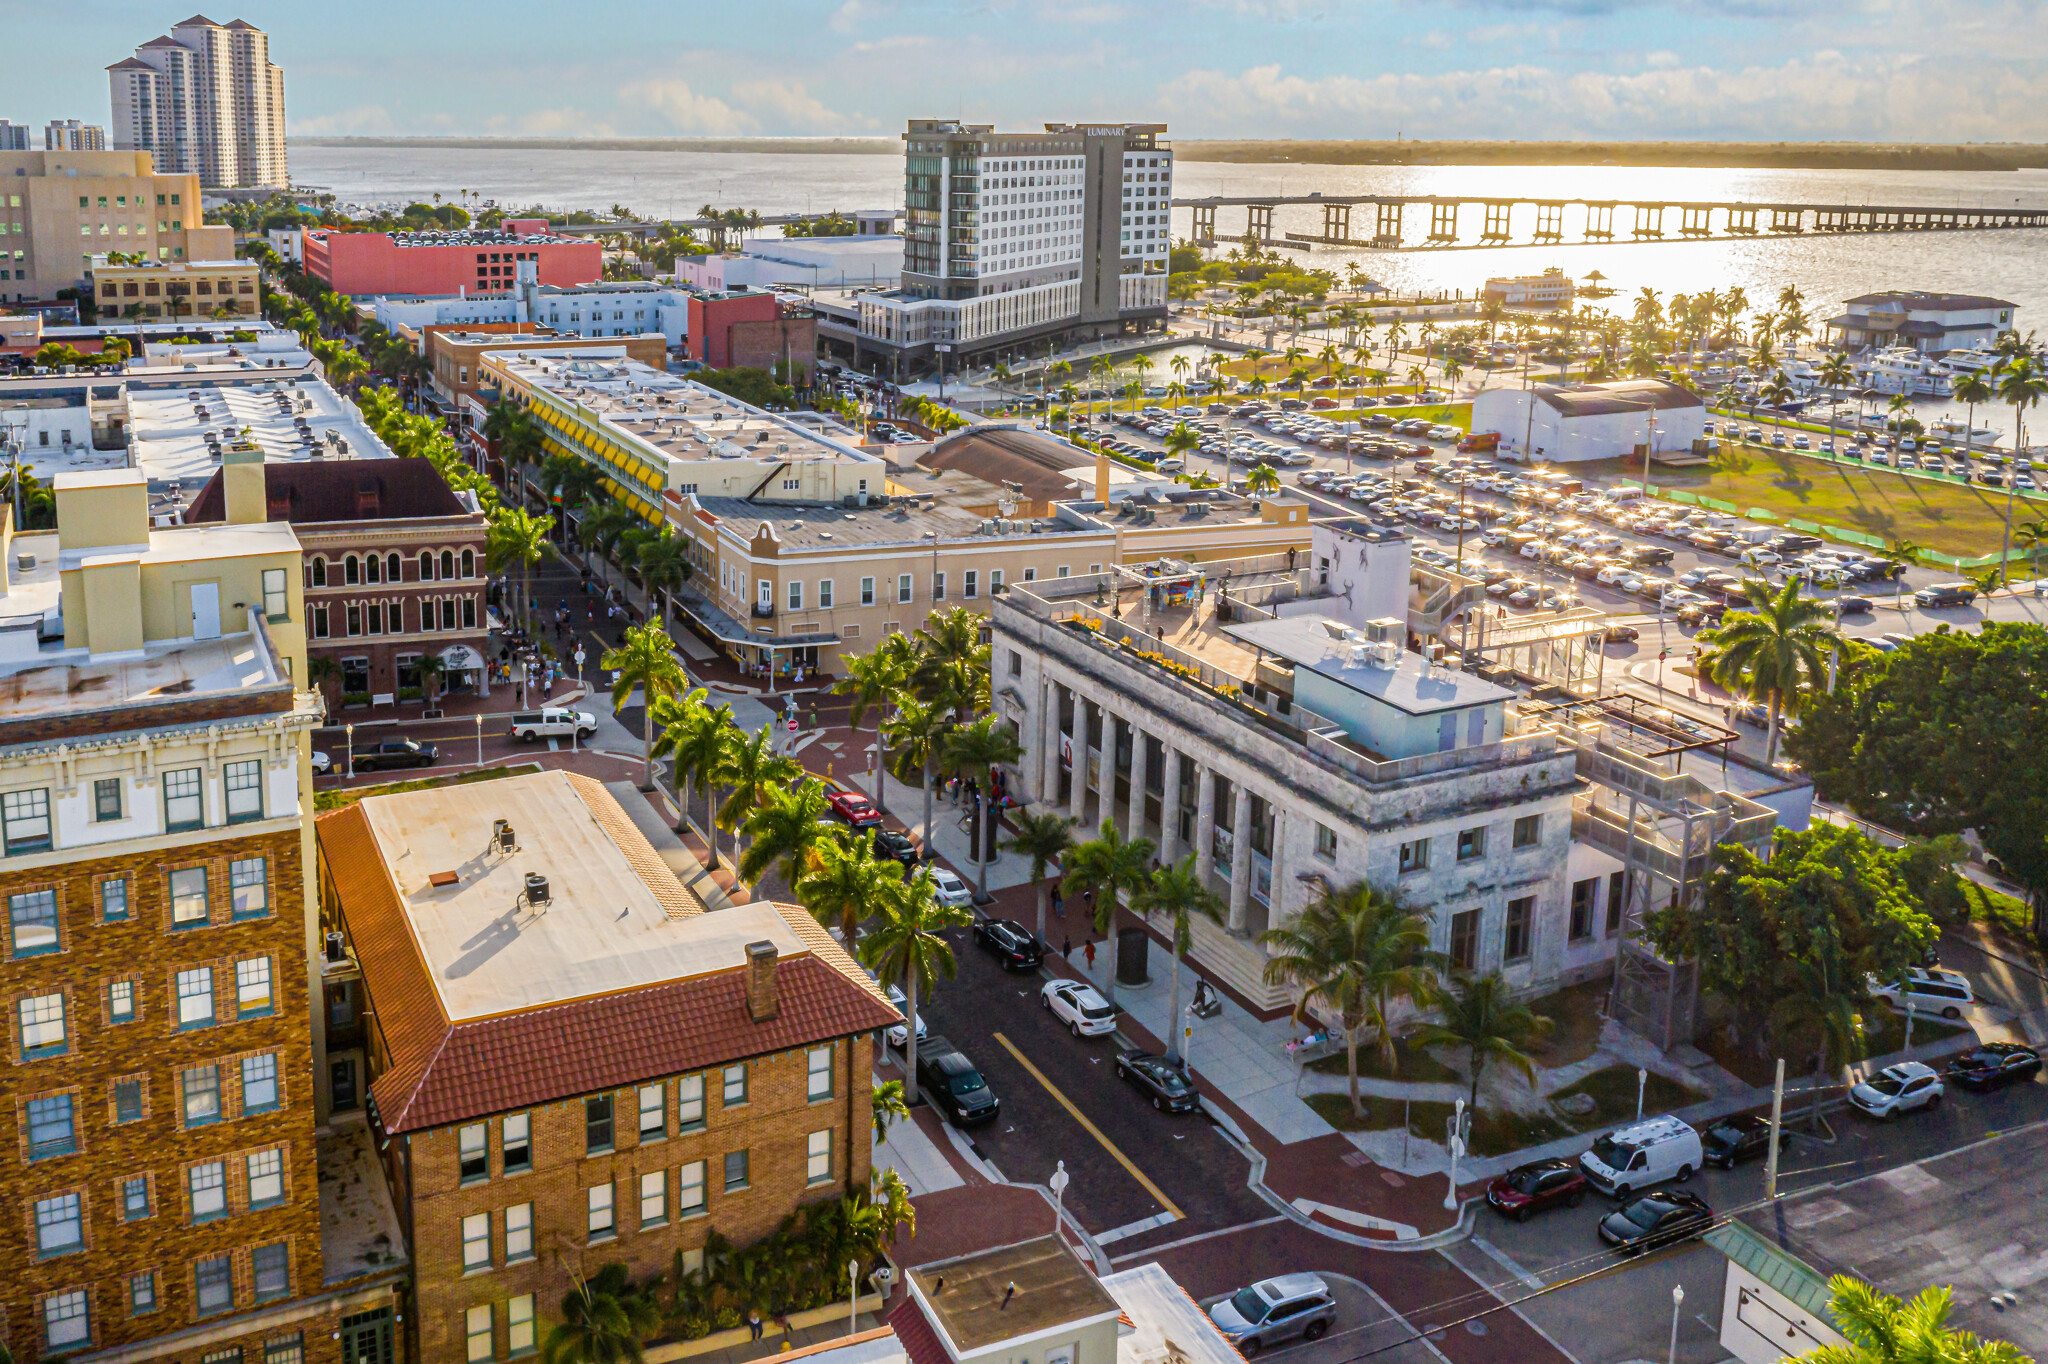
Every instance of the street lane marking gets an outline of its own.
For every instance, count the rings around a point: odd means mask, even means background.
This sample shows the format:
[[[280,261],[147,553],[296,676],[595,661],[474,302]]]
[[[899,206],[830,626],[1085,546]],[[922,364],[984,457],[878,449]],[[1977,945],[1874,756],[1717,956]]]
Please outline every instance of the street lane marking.
[[[1532,1290],[1542,1290],[1545,1286],[1543,1280],[1526,1269],[1505,1252],[1484,1238],[1474,1235],[1468,1239],[1472,1246],[1511,1274],[1525,1287]]]
[[[1162,1207],[1172,1213],[1175,1220],[1183,1219],[1184,1215],[1174,1202],[1155,1184],[1091,1121],[1001,1032],[995,1032],[993,1038],[1020,1063],[1027,1071],[1119,1164],[1123,1166]]]
[[[1178,1214],[1171,1212],[1164,1212],[1142,1219],[1093,1235],[1097,1245],[1106,1245],[1180,1220]]]
[[[1212,1239],[1278,1223],[1292,1222],[1282,1214],[1229,1227],[1203,1232],[1111,1260],[1112,1265],[1147,1256],[1155,1256],[1165,1252]]]

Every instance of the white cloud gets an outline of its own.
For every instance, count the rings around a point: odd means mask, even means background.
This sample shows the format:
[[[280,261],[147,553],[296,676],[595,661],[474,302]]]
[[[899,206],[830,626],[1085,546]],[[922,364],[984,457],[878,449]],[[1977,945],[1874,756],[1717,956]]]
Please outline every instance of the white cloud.
[[[894,6],[878,0],[846,0],[832,12],[828,25],[834,33],[849,34],[858,31],[864,26],[873,23],[893,10]]]
[[[389,134],[397,127],[397,121],[385,106],[377,104],[364,104],[322,115],[292,117],[290,130],[293,134],[307,136]]]
[[[772,131],[809,135],[838,132],[855,125],[865,128],[875,127],[873,119],[851,117],[832,110],[810,94],[801,82],[760,79],[734,82],[730,92],[730,99]]]
[[[671,78],[632,82],[619,88],[619,98],[627,104],[640,106],[662,115],[677,132],[715,136],[743,135],[759,129],[756,120],[715,96],[699,93],[684,79]]]

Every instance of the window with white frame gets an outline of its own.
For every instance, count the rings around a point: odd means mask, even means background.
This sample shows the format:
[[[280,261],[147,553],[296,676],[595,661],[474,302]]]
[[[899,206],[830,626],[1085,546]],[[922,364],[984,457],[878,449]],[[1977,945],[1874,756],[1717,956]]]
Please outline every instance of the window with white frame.
[[[505,1211],[505,1256],[508,1263],[533,1258],[533,1204],[526,1203],[508,1206]]]
[[[8,897],[9,924],[11,936],[11,956],[19,958],[59,951],[59,921],[56,889],[52,887],[14,894]]]
[[[245,1057],[241,1060],[242,1112],[246,1114],[267,1111],[276,1107],[279,1101],[277,1067],[277,1056],[273,1051]]]
[[[833,1096],[833,1048],[828,1045],[807,1050],[807,1101],[814,1102],[829,1099]]]
[[[52,846],[48,788],[39,788],[0,793],[0,845],[7,855],[49,850]]]
[[[111,981],[108,988],[108,1008],[110,1021],[117,1024],[133,1021],[135,1014],[135,986],[133,980]]]
[[[507,1343],[509,1356],[516,1358],[534,1353],[536,1346],[535,1315],[535,1298],[532,1293],[510,1297],[507,1301]]]
[[[212,969],[208,967],[196,967],[178,971],[175,976],[177,997],[178,1027],[185,1028],[212,1025],[216,1020]]]
[[[46,1352],[53,1353],[89,1343],[91,1334],[86,1293],[82,1290],[71,1290],[46,1297],[41,1305],[44,1346]]]
[[[263,608],[267,620],[274,623],[288,619],[288,595],[285,569],[264,569],[262,575]]]
[[[748,1069],[745,1062],[723,1068],[722,1106],[729,1107],[748,1103]]]
[[[260,917],[269,911],[266,856],[235,860],[230,862],[231,905],[233,918],[240,919]]]
[[[531,1169],[532,1162],[529,1114],[520,1113],[506,1116],[501,1123],[501,1162],[503,1171],[507,1174],[523,1172]]]
[[[226,1168],[224,1162],[213,1161],[194,1165],[188,1170],[188,1189],[192,1220],[196,1222],[226,1215]]]
[[[679,1170],[677,1208],[679,1217],[703,1213],[706,1206],[706,1163],[701,1161],[684,1164]]]
[[[813,1185],[829,1182],[832,1177],[832,1133],[830,1129],[809,1133],[807,1140],[807,1184]]]
[[[59,993],[22,998],[17,1005],[23,1059],[40,1059],[64,1053],[68,1048],[65,1002],[65,996]]]
[[[36,1232],[38,1255],[48,1257],[80,1251],[84,1246],[81,1196],[74,1190],[35,1201],[33,1213]]]
[[[803,580],[793,579],[787,583],[787,594],[788,608],[793,611],[802,609],[804,600]]]
[[[247,1018],[271,1013],[273,1003],[271,983],[271,960],[267,956],[239,960],[235,967],[236,973],[238,1017]]]
[[[666,1136],[666,1110],[664,1086],[659,1084],[638,1087],[639,1135],[642,1143],[661,1139]]]
[[[493,1313],[490,1304],[470,1306],[465,1314],[466,1358],[469,1364],[481,1364],[494,1358],[493,1325]]]
[[[978,572],[974,570],[963,570],[962,586],[963,598],[973,599],[978,596]]]
[[[130,1311],[132,1316],[141,1316],[155,1311],[159,1306],[155,1271],[144,1271],[130,1276],[127,1282]]]
[[[174,832],[204,827],[203,772],[197,767],[167,772],[162,775],[167,829]]]
[[[860,605],[869,606],[875,604],[875,588],[876,580],[872,577],[861,577],[860,582]]]
[[[913,582],[913,575],[908,573],[898,575],[897,600],[899,604],[906,604],[912,602]]]
[[[225,763],[223,772],[228,822],[233,823],[261,819],[263,814],[261,762],[256,760]]]
[[[492,1221],[488,1212],[465,1215],[461,1221],[461,1245],[462,1267],[465,1272],[491,1268],[490,1233]]]
[[[195,926],[206,923],[210,917],[208,873],[205,867],[188,867],[173,870],[168,877],[171,902],[173,927]]]
[[[818,605],[820,609],[831,609],[834,605],[834,583],[832,579],[821,579],[818,583]]]
[[[181,1073],[181,1087],[185,1126],[189,1128],[208,1124],[219,1120],[222,1115],[222,1100],[218,1065],[207,1064],[184,1069]]]
[[[608,1239],[615,1234],[614,1197],[613,1184],[606,1183],[587,1188],[587,1228],[589,1239],[593,1241]]]
[[[641,1229],[664,1225],[668,1221],[667,1202],[666,1170],[657,1170],[641,1174],[639,1184],[639,1216]]]
[[[688,1132],[700,1130],[705,1126],[705,1078],[701,1073],[682,1077],[677,1082],[677,1111],[679,1123],[678,1132]]]
[[[256,1208],[282,1202],[285,1196],[283,1149],[271,1149],[247,1155],[246,1161],[250,1208]]]

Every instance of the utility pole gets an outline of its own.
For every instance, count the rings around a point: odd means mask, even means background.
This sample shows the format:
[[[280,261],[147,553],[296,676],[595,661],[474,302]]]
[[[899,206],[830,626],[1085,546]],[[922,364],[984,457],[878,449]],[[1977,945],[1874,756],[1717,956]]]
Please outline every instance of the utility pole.
[[[1770,1120],[1767,1157],[1765,1197],[1767,1201],[1775,1200],[1782,1132],[1782,1111],[1785,1077],[1785,1061],[1782,1057],[1777,1059]]]

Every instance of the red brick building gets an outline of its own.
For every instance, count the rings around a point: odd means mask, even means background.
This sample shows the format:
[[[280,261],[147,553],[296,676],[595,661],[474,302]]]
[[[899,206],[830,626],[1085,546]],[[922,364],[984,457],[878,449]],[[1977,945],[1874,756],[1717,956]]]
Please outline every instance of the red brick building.
[[[769,369],[787,363],[794,383],[807,384],[814,365],[817,340],[815,318],[785,306],[771,293],[739,289],[689,298],[686,343],[687,355],[715,369],[750,367]]]
[[[623,1261],[635,1278],[696,1266],[713,1231],[742,1247],[769,1235],[798,1206],[865,1188],[870,1177],[872,1034],[900,1017],[835,941],[801,907],[757,904],[706,914],[600,782],[556,770],[466,787],[377,795],[319,818],[321,908],[358,963],[374,1126],[415,1267],[415,1307],[406,1324],[413,1358],[448,1363],[520,1357],[543,1341],[574,1275]]]
[[[570,287],[603,278],[603,247],[594,241],[549,234],[543,220],[510,220],[499,231],[473,230],[392,233],[307,230],[303,237],[304,268],[339,294],[451,296],[511,291],[518,261],[535,261],[540,284]]]
[[[284,520],[293,525],[303,550],[308,660],[332,659],[337,673],[319,681],[331,710],[422,698],[418,659],[432,652],[444,663],[439,694],[473,689],[487,694],[485,605],[487,529],[483,511],[459,495],[424,458],[249,464],[235,462],[232,451],[220,471],[201,490],[186,513],[186,522]],[[231,480],[251,479],[246,507],[239,515]],[[261,472],[260,502],[251,477]]]

